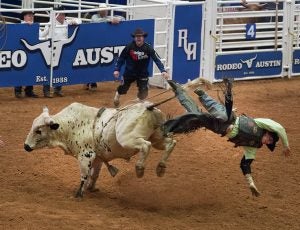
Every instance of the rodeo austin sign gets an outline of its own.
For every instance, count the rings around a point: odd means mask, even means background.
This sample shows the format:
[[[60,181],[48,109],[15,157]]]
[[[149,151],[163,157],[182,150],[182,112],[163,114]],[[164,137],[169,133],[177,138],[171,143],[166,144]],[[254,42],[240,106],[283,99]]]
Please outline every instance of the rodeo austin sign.
[[[28,25],[26,24],[6,25],[5,36],[0,36],[0,44],[2,49],[0,51],[0,86],[36,85],[39,84],[50,84],[50,67],[52,62],[53,74],[52,82],[54,85],[75,84],[92,82],[109,81],[113,80],[113,72],[115,60],[119,55],[127,43],[132,40],[131,34],[137,27],[141,27],[148,32],[147,42],[153,45],[154,37],[154,19],[124,22],[118,25],[112,25],[108,23],[96,23],[84,24],[77,26],[69,26],[69,34],[68,39],[58,41],[46,40],[42,41],[38,39],[39,29],[39,24]],[[152,62],[149,68],[149,72],[152,72]]]
[[[240,78],[250,77],[255,76],[272,76],[281,74],[282,70],[282,51],[272,51],[270,52],[259,52],[239,54],[220,55],[216,57],[215,74],[216,79],[221,79],[225,77]]]

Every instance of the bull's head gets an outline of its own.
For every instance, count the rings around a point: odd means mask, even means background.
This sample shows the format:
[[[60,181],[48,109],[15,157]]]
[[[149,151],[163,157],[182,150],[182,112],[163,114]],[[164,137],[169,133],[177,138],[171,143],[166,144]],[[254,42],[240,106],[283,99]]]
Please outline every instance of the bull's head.
[[[263,10],[266,5],[267,4],[252,3],[253,4],[247,3],[247,1],[246,0],[242,0],[241,3],[241,5],[245,7],[243,10],[244,11],[259,11]]]
[[[24,149],[29,152],[35,149],[37,149],[49,146],[49,145],[51,138],[53,132],[59,128],[59,124],[55,123],[53,119],[50,117],[48,108],[44,107],[42,112],[33,122],[32,127],[28,135],[24,144]]]

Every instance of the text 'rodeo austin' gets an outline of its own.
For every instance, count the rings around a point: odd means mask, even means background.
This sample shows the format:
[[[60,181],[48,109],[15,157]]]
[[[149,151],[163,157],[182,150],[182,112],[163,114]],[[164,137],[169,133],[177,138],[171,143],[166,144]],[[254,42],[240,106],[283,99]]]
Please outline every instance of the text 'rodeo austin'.
[[[240,70],[242,69],[244,64],[245,64],[248,69],[255,68],[265,68],[276,67],[280,67],[282,61],[280,60],[269,60],[267,61],[258,61],[254,64],[249,65],[249,63],[236,63],[222,64],[218,64],[216,65],[216,69],[217,71],[221,71]]]

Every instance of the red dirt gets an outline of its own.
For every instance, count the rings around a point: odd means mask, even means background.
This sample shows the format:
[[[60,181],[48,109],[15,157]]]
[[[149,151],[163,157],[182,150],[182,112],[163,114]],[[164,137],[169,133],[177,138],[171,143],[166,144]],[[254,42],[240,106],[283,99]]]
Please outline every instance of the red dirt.
[[[280,143],[275,152],[271,153],[264,147],[258,152],[256,161],[252,164],[253,176],[262,195],[258,198],[252,196],[240,171],[239,164],[242,154],[242,148],[234,148],[232,144],[210,131],[200,130],[188,135],[180,135],[176,137],[178,143],[168,162],[166,175],[162,178],[156,178],[155,168],[161,153],[153,149],[148,158],[144,177],[140,179],[136,178],[134,168],[136,157],[128,163],[122,160],[116,160],[112,162],[121,172],[113,179],[104,166],[96,186],[101,190],[95,193],[86,193],[83,199],[76,199],[72,196],[79,185],[79,169],[77,161],[74,157],[65,155],[61,149],[42,149],[27,154],[23,148],[23,144],[34,118],[41,113],[43,105],[47,105],[52,115],[74,101],[97,107],[106,106],[111,108],[113,95],[116,86],[114,82],[101,83],[95,93],[83,90],[81,85],[63,87],[66,96],[62,98],[15,99],[11,88],[0,89],[0,134],[7,145],[1,149],[0,174],[0,229],[206,229],[300,229],[300,170],[300,131],[300,78],[293,79],[277,79],[256,81],[236,82],[234,87],[235,103],[239,113],[245,113],[253,117],[269,117],[284,125],[288,133],[292,155],[286,159],[282,154],[282,144]],[[182,114],[184,110],[175,99],[160,106],[161,110],[172,115]],[[133,85],[129,93],[121,98],[123,102],[135,98],[136,89]],[[217,84],[208,92],[211,96],[215,97],[219,88]],[[150,91],[150,97],[164,90],[153,87]],[[156,101],[174,94],[169,92],[159,97],[155,97],[150,101]],[[41,88],[37,87],[36,91],[41,95]]]

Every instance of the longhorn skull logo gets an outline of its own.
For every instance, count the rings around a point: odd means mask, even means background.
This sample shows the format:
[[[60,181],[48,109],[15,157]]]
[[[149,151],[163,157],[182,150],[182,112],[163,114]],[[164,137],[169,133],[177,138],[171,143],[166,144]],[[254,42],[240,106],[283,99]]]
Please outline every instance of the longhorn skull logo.
[[[253,62],[257,57],[257,53],[256,56],[253,58],[247,59],[249,60],[244,60],[240,59],[242,63],[247,65],[248,69],[252,68]]]
[[[63,46],[67,44],[72,42],[75,37],[76,33],[77,33],[78,27],[74,29],[74,31],[70,38],[63,40],[52,41],[53,48],[52,49],[52,59],[53,67],[57,67],[59,64],[60,59]],[[51,64],[51,41],[49,40],[34,45],[30,45],[26,40],[22,39],[21,40],[26,47],[28,49],[32,51],[37,50],[41,50],[43,57],[48,66],[52,65]]]

